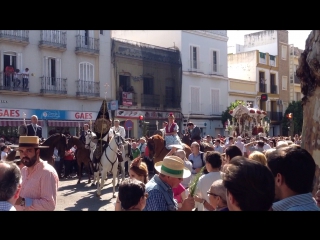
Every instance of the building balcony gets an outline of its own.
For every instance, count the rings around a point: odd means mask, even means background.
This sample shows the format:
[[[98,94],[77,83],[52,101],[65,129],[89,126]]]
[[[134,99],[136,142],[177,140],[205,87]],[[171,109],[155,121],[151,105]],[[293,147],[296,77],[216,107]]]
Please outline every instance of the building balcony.
[[[271,119],[269,120],[278,122],[282,121],[283,117],[283,113],[281,112],[272,111],[268,111],[267,114],[267,116]]]
[[[0,90],[8,91],[12,91],[13,93],[18,92],[29,92],[29,88],[28,83],[27,81],[23,79],[23,75],[21,74],[10,74],[6,75],[5,73],[1,72],[0,73]]]
[[[275,60],[269,60],[269,64],[270,66],[274,66],[275,68],[276,64]]]
[[[273,94],[277,94],[277,85],[271,85],[270,88],[270,93]]]
[[[266,93],[266,84],[260,83],[259,86],[259,92]]]
[[[141,94],[141,106],[144,107],[160,107],[160,95],[150,94]]]
[[[42,76],[44,77],[40,77],[41,81],[41,86],[40,93],[43,94],[56,96],[54,95],[67,95],[67,80],[66,78],[62,78],[48,77]]]
[[[294,74],[294,83],[297,84],[301,84],[301,83],[300,79],[295,75],[297,74]]]
[[[95,55],[99,55],[100,50],[100,44],[99,39],[94,38],[90,37],[83,36],[81,35],[77,35],[76,38],[76,48],[75,50],[76,54]]]
[[[76,81],[77,87],[76,96],[79,97],[100,97],[100,82],[90,81],[82,80],[78,80]]]
[[[264,64],[266,64],[266,60],[267,59],[263,58],[260,57],[259,59],[259,63]]]
[[[179,97],[166,96],[164,99],[164,108],[180,108],[180,104],[181,98]]]
[[[45,48],[54,49],[60,51],[65,51],[67,48],[67,37],[66,32],[64,32],[57,30],[41,30],[40,37],[39,47],[41,48]]]
[[[209,64],[209,70],[210,68],[209,74],[212,75],[222,75],[221,71],[222,67],[222,65],[214,64],[210,63],[212,64]]]
[[[188,71],[191,72],[203,73],[203,69],[202,68],[203,66],[203,62],[191,60],[189,60],[188,63]]]
[[[24,46],[29,44],[29,31],[27,30],[0,30],[0,42],[12,42],[20,44]]]

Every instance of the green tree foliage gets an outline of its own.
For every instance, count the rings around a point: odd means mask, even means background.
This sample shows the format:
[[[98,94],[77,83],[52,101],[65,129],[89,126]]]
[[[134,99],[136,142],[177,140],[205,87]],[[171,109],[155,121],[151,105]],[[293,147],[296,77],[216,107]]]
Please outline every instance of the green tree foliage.
[[[294,125],[294,133],[292,134],[298,134],[300,135],[302,131],[303,121],[303,110],[302,106],[301,101],[292,101],[289,105],[284,114],[284,116],[282,120],[282,135],[284,136],[288,136],[289,131],[288,127],[290,126],[290,121],[287,117],[287,114],[292,113],[293,116],[292,120]]]
[[[232,119],[232,117],[229,112],[231,110],[235,109],[237,106],[245,104],[244,101],[234,101],[236,102],[232,102],[228,108],[224,111],[222,112],[221,121],[223,125],[224,126],[225,126],[225,122],[229,119],[231,123]]]

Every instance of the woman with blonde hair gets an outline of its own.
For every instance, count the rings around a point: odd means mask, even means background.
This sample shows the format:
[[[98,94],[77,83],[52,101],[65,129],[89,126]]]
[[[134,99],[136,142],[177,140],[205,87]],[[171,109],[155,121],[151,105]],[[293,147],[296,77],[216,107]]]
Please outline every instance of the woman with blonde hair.
[[[132,161],[132,162],[129,168],[129,175],[130,179],[135,179],[145,184],[149,181],[148,174],[148,169],[147,165],[143,162],[142,163],[142,158],[138,157]],[[119,194],[115,204],[115,211],[120,211],[122,210],[121,203],[119,199]]]
[[[264,165],[267,166],[267,159],[265,155],[265,154],[262,153],[258,151],[253,151],[248,157],[249,160],[251,160],[259,162]]]

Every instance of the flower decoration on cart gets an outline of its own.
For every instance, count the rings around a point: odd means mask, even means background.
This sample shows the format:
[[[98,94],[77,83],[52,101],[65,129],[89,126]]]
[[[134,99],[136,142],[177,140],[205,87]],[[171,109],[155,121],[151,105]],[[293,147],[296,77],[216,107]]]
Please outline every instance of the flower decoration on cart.
[[[232,124],[228,119],[225,129],[229,134],[229,136],[241,136],[245,137],[246,136],[250,137],[258,135],[260,133],[264,134],[268,133],[270,128],[269,123],[263,121],[266,116],[267,116],[267,112],[256,107],[251,108],[249,105],[239,105],[229,112],[232,117]]]

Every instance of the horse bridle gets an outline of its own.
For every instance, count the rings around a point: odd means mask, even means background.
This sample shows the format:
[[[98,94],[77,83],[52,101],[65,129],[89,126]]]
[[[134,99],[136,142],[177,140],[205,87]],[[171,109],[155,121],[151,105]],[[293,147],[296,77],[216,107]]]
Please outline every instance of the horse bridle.
[[[87,149],[91,149],[91,146],[90,145],[92,141],[92,136],[91,132],[92,134],[91,130],[90,132],[90,136],[91,134],[90,141],[87,145],[85,142],[85,148]],[[87,137],[89,134],[87,133],[86,134]],[[89,148],[87,148],[88,145]]]
[[[161,154],[162,150],[163,151],[165,147],[165,144],[163,147],[157,156],[156,157],[155,147],[153,146],[155,154],[154,155],[152,159],[154,159]],[[152,140],[154,141],[153,137]]]

